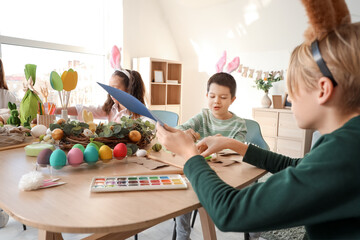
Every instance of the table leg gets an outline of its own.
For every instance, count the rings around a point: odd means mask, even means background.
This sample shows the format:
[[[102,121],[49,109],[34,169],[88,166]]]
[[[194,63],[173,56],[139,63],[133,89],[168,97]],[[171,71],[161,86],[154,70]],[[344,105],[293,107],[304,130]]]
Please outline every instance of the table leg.
[[[60,233],[49,232],[49,231],[39,229],[38,232],[38,240],[63,240],[62,234]]]
[[[206,211],[203,207],[202,207],[198,209],[198,210],[200,217],[202,229],[203,235],[203,239],[211,240],[215,240],[217,239],[216,236],[215,226],[212,220]]]

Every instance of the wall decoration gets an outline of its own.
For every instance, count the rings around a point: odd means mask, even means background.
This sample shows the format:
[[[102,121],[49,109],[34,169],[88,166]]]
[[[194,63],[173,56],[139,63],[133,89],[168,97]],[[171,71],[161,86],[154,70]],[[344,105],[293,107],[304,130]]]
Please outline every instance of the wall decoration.
[[[224,72],[224,67],[226,65],[227,59],[227,53],[228,52],[224,51],[221,57],[218,61],[216,65],[216,72],[223,72],[231,73],[235,71],[238,73],[240,73],[242,77],[247,78],[253,78],[255,77],[255,80],[260,79],[267,79],[270,73],[273,77],[280,77],[281,80],[285,79],[284,78],[284,71],[287,71],[285,70],[278,70],[264,71],[260,69],[258,70],[254,68],[250,68],[250,67],[243,64],[240,64],[240,59],[237,55],[231,62],[228,63]],[[255,72],[255,76],[254,75]]]
[[[249,67],[243,67],[243,72],[242,76],[245,77],[247,77],[247,74]]]

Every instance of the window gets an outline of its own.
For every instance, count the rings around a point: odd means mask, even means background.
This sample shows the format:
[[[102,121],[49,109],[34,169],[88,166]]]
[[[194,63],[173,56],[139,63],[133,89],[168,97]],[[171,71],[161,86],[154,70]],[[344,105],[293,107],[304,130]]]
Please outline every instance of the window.
[[[29,63],[37,65],[35,88],[41,99],[40,88],[46,87],[49,91],[48,101],[55,102],[57,106],[61,106],[58,92],[51,88],[49,76],[52,70],[60,74],[72,67],[78,74],[78,83],[75,90],[71,91],[69,106],[77,104],[92,105],[100,105],[106,100],[106,93],[96,82],[107,83],[112,71],[107,57],[112,45],[122,46],[122,27],[117,27],[117,32],[111,33],[112,25],[122,26],[121,18],[122,12],[122,1],[114,0],[80,0],[74,1],[66,0],[58,1],[36,0],[31,1],[25,0],[5,1],[2,5],[2,14],[0,14],[0,39],[0,56],[4,64],[5,78],[10,89],[20,100],[24,96],[23,85],[25,81],[24,66]]]

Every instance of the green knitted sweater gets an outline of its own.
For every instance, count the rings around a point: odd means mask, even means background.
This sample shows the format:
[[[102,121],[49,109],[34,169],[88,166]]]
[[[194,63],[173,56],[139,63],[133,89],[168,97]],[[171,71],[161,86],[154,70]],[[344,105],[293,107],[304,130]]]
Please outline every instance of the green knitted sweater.
[[[360,239],[360,115],[349,121],[342,127],[329,134],[324,135],[319,139],[310,152],[303,159],[294,159],[255,147],[250,145],[244,157],[243,161],[264,169],[275,174],[266,181],[240,190],[235,189],[223,182],[209,166],[202,156],[195,156],[188,160],[184,168],[184,172],[190,181],[200,201],[211,217],[218,228],[223,231],[231,231],[248,232],[272,230],[304,225],[310,239]]]

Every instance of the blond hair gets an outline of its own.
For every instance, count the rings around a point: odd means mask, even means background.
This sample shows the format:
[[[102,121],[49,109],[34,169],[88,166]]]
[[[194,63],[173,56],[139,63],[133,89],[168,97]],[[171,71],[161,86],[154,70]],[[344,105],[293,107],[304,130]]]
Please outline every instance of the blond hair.
[[[353,23],[340,26],[330,33],[323,39],[319,43],[320,51],[325,62],[338,84],[338,91],[341,91],[341,105],[345,111],[360,109],[360,23]],[[299,82],[302,82],[307,90],[312,90],[316,88],[318,80],[323,76],[312,55],[310,44],[303,43],[295,48],[291,55],[287,76],[287,85],[290,96],[296,96],[299,89]]]

